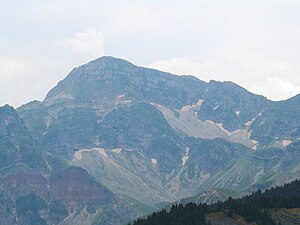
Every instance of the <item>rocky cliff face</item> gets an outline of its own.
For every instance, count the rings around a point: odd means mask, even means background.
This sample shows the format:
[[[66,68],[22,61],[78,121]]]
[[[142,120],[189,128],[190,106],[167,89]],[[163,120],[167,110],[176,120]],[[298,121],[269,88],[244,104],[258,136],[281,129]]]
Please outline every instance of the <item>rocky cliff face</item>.
[[[14,170],[19,167],[23,167],[23,169],[30,169],[39,171],[44,172],[48,169],[45,162],[45,158],[43,154],[38,147],[38,143],[30,134],[25,126],[23,122],[19,117],[16,111],[10,106],[6,105],[6,106],[0,108],[0,169],[1,173],[6,174],[9,170]]]
[[[299,139],[300,133],[300,95],[298,95],[285,101],[276,102],[272,104],[272,106],[265,111],[255,120],[251,126],[252,136],[262,144],[260,145],[274,145],[278,147],[284,147],[288,145],[293,141]]]
[[[79,102],[93,102],[103,104],[103,107],[110,102],[114,103],[118,97],[127,99],[135,102],[140,101],[154,102],[178,108],[191,103],[196,100],[206,85],[207,84],[191,76],[182,77],[173,75],[155,70],[135,66],[127,61],[110,57],[102,57],[87,64],[74,69],[63,81],[59,82],[57,86],[51,90],[45,99],[45,103],[50,103],[64,99],[75,100]]]

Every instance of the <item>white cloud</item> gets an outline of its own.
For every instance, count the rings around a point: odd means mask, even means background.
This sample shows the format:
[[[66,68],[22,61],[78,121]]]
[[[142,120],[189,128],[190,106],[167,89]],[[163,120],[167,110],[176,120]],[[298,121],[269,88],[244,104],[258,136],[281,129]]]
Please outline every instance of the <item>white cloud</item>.
[[[251,53],[251,51],[244,52],[238,48],[231,48],[231,51],[221,50],[216,55],[208,57],[203,60],[193,61],[187,58],[179,57],[175,57],[165,60],[159,60],[151,64],[149,67],[164,71],[182,75],[193,75],[204,81],[208,81],[212,79],[221,81],[230,80],[246,88],[256,94],[263,95],[272,100],[283,100],[300,93],[300,85],[292,84],[289,80],[281,78],[280,75],[290,74],[291,69],[289,64],[284,62],[278,62],[267,59],[264,55],[260,54]],[[275,75],[264,78],[266,74],[273,74]],[[210,72],[214,74],[207,74]]]
[[[300,86],[297,86],[286,80],[279,77],[268,77],[266,83],[261,86],[254,86],[254,87],[250,89],[250,91],[256,94],[264,95],[273,100],[284,100],[294,96],[300,93]]]
[[[68,39],[61,42],[62,46],[69,49],[73,52],[77,54],[87,55],[88,56],[92,58],[100,56],[104,54],[104,49],[103,38],[102,34],[93,28],[89,27],[90,28],[86,28],[83,32],[77,32],[73,38]]]
[[[82,32],[78,32],[71,38],[58,42],[50,42],[46,48],[47,54],[42,51],[33,52],[29,51],[20,52],[11,56],[0,57],[0,105],[8,103],[16,107],[33,100],[43,100],[48,91],[56,85],[58,81],[64,78],[73,67],[79,66],[92,60],[104,54],[104,48],[103,39],[101,33],[92,28],[87,28]]]
[[[202,71],[202,66],[200,63],[191,61],[190,59],[181,57],[173,57],[173,58],[166,60],[159,60],[148,66],[152,68],[172,73],[176,74],[185,75],[193,75],[203,80],[209,80],[207,75],[203,74]]]
[[[152,6],[140,4],[135,5],[131,5],[121,8],[115,9],[113,10],[118,10],[116,14],[112,17],[115,27],[114,31],[118,33],[127,33],[131,35],[135,32],[160,31],[165,25],[163,18],[165,13],[161,13],[158,9]]]
[[[6,77],[10,77],[22,71],[26,65],[23,60],[15,58],[5,58],[0,60],[0,70],[1,78]]]
[[[43,57],[37,58],[30,56],[26,58],[12,58],[14,57],[6,58],[0,58],[0,105],[8,104],[12,105],[16,107],[21,105],[33,100],[43,100],[47,92],[60,80],[66,75],[69,69],[70,65],[67,65],[64,61],[52,60]]]
[[[25,2],[5,1],[0,8],[1,16],[0,25],[1,31],[0,40],[0,65],[0,104],[7,101],[14,105],[22,101],[18,98],[25,99],[26,92],[22,87],[28,86],[26,90],[37,89],[36,84],[44,85],[39,80],[43,78],[44,82],[54,83],[63,78],[73,67],[78,66],[104,54],[116,56],[125,56],[134,63],[141,65],[150,65],[159,69],[181,74],[191,74],[196,75],[203,80],[230,80],[239,84],[250,90],[254,87],[263,88],[267,81],[267,77],[277,77],[288,81],[296,87],[300,85],[299,74],[300,66],[299,61],[300,1],[291,0],[283,1],[272,1],[272,5],[265,1],[241,1],[231,0],[225,1],[191,0],[188,5],[183,1],[149,1],[132,0],[120,1],[90,1],[78,0],[75,5],[72,0],[60,1],[34,1],[30,0]],[[28,95],[26,99],[39,99],[51,88],[47,84],[36,96]],[[18,88],[18,94],[14,95],[11,87]],[[102,41],[105,36],[105,49]],[[64,67],[53,62],[63,63]],[[284,91],[281,98],[287,96]],[[30,77],[35,80],[27,81]]]

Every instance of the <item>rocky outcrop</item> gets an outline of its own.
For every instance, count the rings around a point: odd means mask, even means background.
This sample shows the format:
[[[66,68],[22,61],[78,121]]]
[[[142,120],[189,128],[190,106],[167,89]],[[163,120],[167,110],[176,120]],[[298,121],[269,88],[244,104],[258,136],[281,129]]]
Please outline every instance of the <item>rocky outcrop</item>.
[[[260,142],[261,144],[266,146],[275,144],[282,143],[280,147],[285,147],[292,142],[297,140],[300,136],[300,95],[298,95],[285,101],[275,102],[254,121],[251,126],[252,133],[252,137]]]
[[[10,171],[12,171],[21,166],[24,169],[33,170],[42,172],[46,172],[48,170],[44,154],[39,147],[38,142],[31,135],[13,107],[7,105],[0,108],[0,176],[6,174]]]

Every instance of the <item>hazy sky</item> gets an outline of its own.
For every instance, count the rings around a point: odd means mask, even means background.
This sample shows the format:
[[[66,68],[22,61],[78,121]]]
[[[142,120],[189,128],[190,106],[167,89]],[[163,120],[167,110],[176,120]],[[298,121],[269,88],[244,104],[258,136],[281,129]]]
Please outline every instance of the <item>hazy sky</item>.
[[[0,0],[0,106],[7,103],[17,106],[35,99],[42,100],[46,94],[57,82],[65,77],[73,67],[83,64],[103,55],[110,55],[124,58],[138,65],[155,68],[179,74],[192,74],[203,80],[231,80],[253,92],[264,95],[273,100],[285,99],[300,92],[300,0],[171,0],[134,0],[130,1],[98,0]]]

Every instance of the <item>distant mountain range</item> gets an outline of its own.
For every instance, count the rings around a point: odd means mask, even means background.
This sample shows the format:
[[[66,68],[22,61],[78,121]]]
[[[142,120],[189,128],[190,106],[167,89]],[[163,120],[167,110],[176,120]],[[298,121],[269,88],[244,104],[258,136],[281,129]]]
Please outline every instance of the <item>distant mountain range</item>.
[[[192,76],[179,76],[151,69],[136,66],[124,60],[111,57],[102,57],[74,69],[49,92],[43,102],[34,101],[21,106],[15,110],[8,106],[0,107],[0,159],[1,189],[0,212],[3,224],[33,224],[27,221],[42,221],[46,224],[77,224],[84,220],[86,224],[119,224],[156,209],[161,202],[171,202],[197,195],[203,191],[229,189],[234,192],[247,192],[282,184],[300,177],[300,94],[285,101],[275,102],[251,93],[234,83],[213,81],[207,83]],[[22,205],[23,201],[33,201],[38,205],[33,210]],[[37,184],[30,185],[32,178]],[[25,181],[16,177],[24,177]],[[22,199],[20,207],[18,199]],[[22,214],[18,213],[21,206]]]

